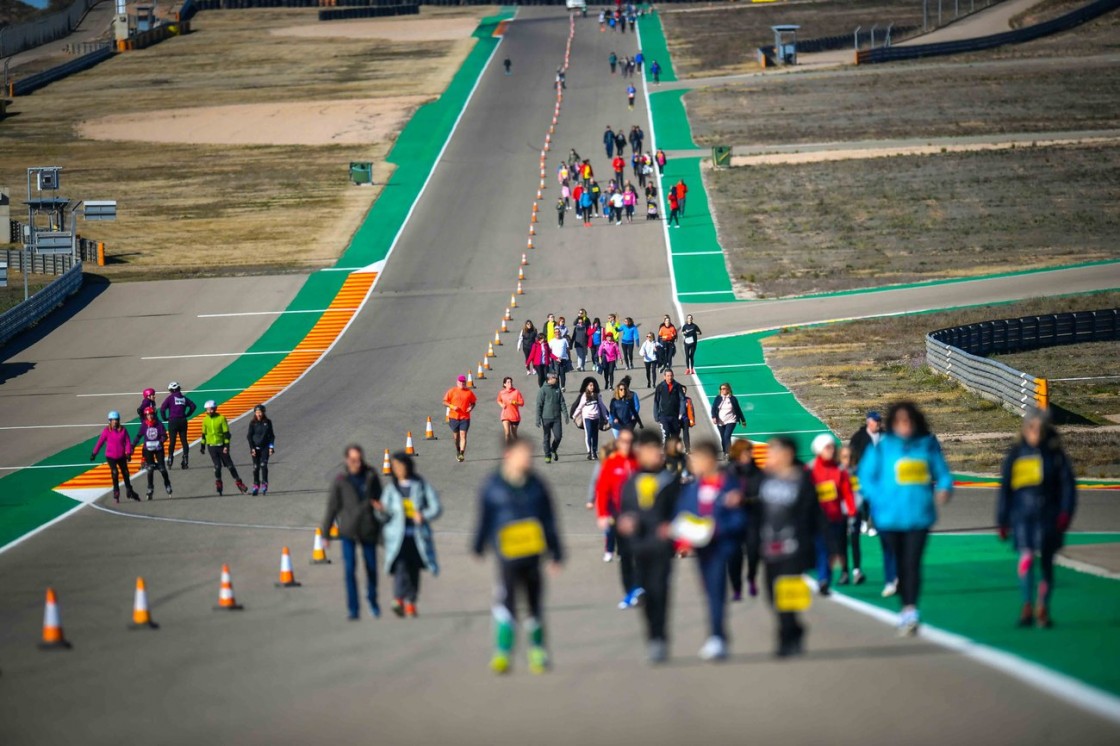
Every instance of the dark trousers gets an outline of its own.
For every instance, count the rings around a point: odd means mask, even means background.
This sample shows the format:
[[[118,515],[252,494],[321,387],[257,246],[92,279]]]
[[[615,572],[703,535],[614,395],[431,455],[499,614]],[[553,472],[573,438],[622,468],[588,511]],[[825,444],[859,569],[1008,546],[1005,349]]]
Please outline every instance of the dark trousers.
[[[668,219],[669,225],[674,223],[679,226],[680,223],[679,218],[679,209],[671,209]]]
[[[921,562],[928,536],[928,529],[901,531],[884,531],[880,529],[880,535],[884,537],[884,543],[889,546],[895,556],[898,568],[898,592],[903,606],[916,606],[920,595],[921,579]]]
[[[558,216],[558,227],[563,227],[564,224],[565,212],[564,210],[558,210],[557,214]]]
[[[187,430],[189,421],[185,418],[171,418],[167,424],[167,429],[169,441],[167,454],[173,465],[176,446],[177,442],[181,442],[182,454],[182,464],[188,464],[189,448]]]
[[[503,607],[508,614],[511,624],[517,620],[517,598],[519,591],[525,595],[531,618],[539,622],[543,621],[543,606],[542,602],[543,588],[539,559],[535,557],[528,560],[521,560],[513,562],[501,562],[499,568],[499,586],[496,590],[496,605]]]
[[[862,565],[861,540],[861,534],[860,527],[862,511],[858,511],[855,519],[850,522],[848,533],[848,546],[850,547],[851,561],[851,567],[856,570],[860,570]]]
[[[695,362],[695,356],[697,345],[684,344],[685,364],[686,369],[690,369],[694,368]]]
[[[420,575],[423,565],[423,561],[419,553],[414,537],[406,535],[398,555],[391,565],[391,569],[394,579],[394,598],[415,603],[417,599],[420,587]]]
[[[690,451],[690,433],[691,427],[686,419],[680,419],[680,432],[682,439],[684,448],[686,452]]]
[[[779,645],[793,643],[798,641],[804,636],[804,629],[799,622],[797,612],[776,612],[778,623],[778,639]],[[774,562],[766,561],[766,577],[768,596],[772,608],[774,604],[774,586],[777,578],[787,575],[801,575],[799,563],[789,560],[783,560]]]
[[[658,363],[655,359],[655,361],[644,361],[647,387],[653,388],[656,384],[656,379]]]
[[[634,343],[622,343],[621,346],[624,363],[628,369],[632,368],[634,359],[633,357],[634,347]]]
[[[728,573],[731,583],[732,590],[737,594],[741,594],[743,585],[744,555],[744,548],[746,557],[746,578],[751,584],[756,581],[760,564],[760,538],[757,531],[748,531],[742,546],[731,553],[728,562]],[[757,520],[756,515],[750,514],[748,518],[748,522]]]
[[[719,432],[722,450],[725,456],[728,452],[732,441],[732,436],[737,423],[732,423],[730,424],[721,424],[717,426]]]
[[[591,454],[597,457],[599,441],[599,420],[584,420],[585,442],[587,449],[587,453]]]
[[[268,468],[270,455],[268,447],[262,447],[252,449],[253,477],[253,483],[258,485],[269,481]]]
[[[357,617],[359,613],[358,585],[356,577],[357,563],[357,550],[360,548],[366,571],[367,589],[367,599],[371,605],[375,605],[377,601],[376,542],[363,542],[343,537],[341,540],[344,563],[344,575],[347,597],[347,605],[350,616]]]
[[[846,521],[832,522],[823,520],[821,533],[817,540],[817,559],[818,581],[831,583],[833,558],[838,558],[842,561],[842,570],[845,574],[848,570],[847,561],[847,528]]]
[[[161,474],[163,481],[165,487],[169,486],[170,482],[165,460],[165,456],[163,451],[149,451],[145,450],[143,453],[147,474],[147,486],[149,493],[153,488],[155,471],[158,470]]]
[[[122,478],[128,494],[132,494],[133,490],[130,479],[128,460],[122,457],[117,459],[107,458],[107,462],[110,468],[112,478],[114,494],[119,495],[119,483]]]
[[[647,626],[647,640],[667,641],[667,620],[669,601],[669,582],[672,564],[672,552],[669,544],[652,551],[647,551],[635,554],[635,582],[645,591],[643,609]]]
[[[561,422],[558,418],[557,420],[542,420],[543,445],[545,457],[557,454],[562,437],[562,426]]]
[[[637,588],[635,558],[630,539],[617,535],[616,540],[621,583],[625,594],[629,594]]]
[[[677,417],[658,417],[658,421],[662,428],[663,434],[665,440],[671,438],[680,436],[681,426],[681,420]]]
[[[725,639],[725,613],[727,590],[728,559],[735,549],[741,558],[741,544],[727,544],[716,542],[698,552],[698,567],[708,604],[709,618],[709,635]]]
[[[538,388],[543,387],[546,381],[548,370],[549,372],[550,366],[548,365],[537,365],[536,368],[538,379]]]
[[[229,454],[225,452],[224,446],[208,446],[207,451],[211,458],[214,470],[214,475],[216,480],[221,481],[222,477],[222,467],[225,466],[236,481],[240,481],[238,473]]]
[[[608,361],[604,359],[601,361],[602,367],[602,374],[604,378],[604,389],[609,390],[613,388],[614,384],[614,375],[617,363],[617,361]]]

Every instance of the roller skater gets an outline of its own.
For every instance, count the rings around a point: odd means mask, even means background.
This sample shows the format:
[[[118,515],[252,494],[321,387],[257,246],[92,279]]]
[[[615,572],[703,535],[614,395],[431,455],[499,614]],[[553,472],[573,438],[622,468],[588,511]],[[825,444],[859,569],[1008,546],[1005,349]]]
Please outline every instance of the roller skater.
[[[161,473],[165,490],[168,495],[173,494],[165,459],[164,444],[167,439],[167,433],[163,425],[158,418],[154,407],[150,406],[143,411],[143,419],[139,428],[133,446],[141,446],[147,475],[147,500],[152,500],[154,491],[154,474],[157,469]]]
[[[222,469],[223,465],[227,468],[234,479],[237,489],[243,494],[247,492],[248,488],[241,480],[229,454],[229,445],[231,438],[227,420],[224,415],[218,413],[216,404],[212,399],[204,403],[206,413],[203,419],[203,426],[201,450],[205,453],[208,448],[214,468],[216,490],[219,495],[223,495]]]

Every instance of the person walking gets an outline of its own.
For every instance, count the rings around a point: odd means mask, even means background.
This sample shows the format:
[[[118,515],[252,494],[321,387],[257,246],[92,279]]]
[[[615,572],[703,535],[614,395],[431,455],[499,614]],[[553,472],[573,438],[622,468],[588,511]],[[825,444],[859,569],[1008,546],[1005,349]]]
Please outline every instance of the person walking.
[[[543,446],[545,462],[550,463],[554,460],[559,460],[558,448],[562,439],[562,427],[561,418],[570,422],[570,417],[563,393],[558,384],[558,375],[554,372],[548,372],[546,379],[546,383],[538,390],[535,407],[536,415],[536,427],[543,429]]]
[[[819,507],[812,479],[796,457],[796,444],[786,436],[776,436],[769,441],[766,467],[759,484],[758,522],[747,529],[757,533],[765,563],[768,596],[778,620],[776,656],[783,658],[803,653],[805,629],[798,620],[798,613],[806,608],[809,594],[802,576],[814,563],[814,539],[818,530]]]
[[[129,461],[134,448],[131,437],[127,430],[121,423],[119,411],[113,410],[107,413],[108,424],[101,432],[90,456],[90,461],[95,461],[103,446],[105,450],[105,458],[110,470],[113,487],[114,503],[120,503],[120,482],[123,478],[127,499],[139,501],[139,497],[131,485]]]
[[[626,88],[628,106],[629,110],[633,110],[634,108],[636,93],[636,88],[631,84]]]
[[[269,486],[269,460],[275,452],[275,434],[273,424],[267,414],[266,406],[262,403],[254,407],[253,417],[249,423],[247,435],[253,466],[253,483],[251,493],[254,497],[260,494],[267,495]]]
[[[592,218],[592,196],[589,190],[585,188],[582,192],[579,198],[579,207],[584,227],[590,227]]]
[[[615,389],[614,395],[609,405],[610,423],[613,434],[616,440],[623,431],[633,432],[640,421],[638,410],[635,405],[638,400],[629,390],[628,384],[625,379]]]
[[[664,372],[662,382],[656,386],[654,396],[654,415],[661,427],[664,440],[680,437],[681,419],[685,414],[685,397],[680,385],[674,381],[674,371],[668,367]]]
[[[625,162],[620,153],[614,157],[612,161],[612,168],[614,175],[614,179],[617,186],[621,185],[624,174]]]
[[[618,359],[621,355],[621,350],[615,341],[613,332],[605,331],[603,337],[603,341],[599,349],[599,357],[604,379],[604,386],[613,388],[615,371]]]
[[[675,514],[681,487],[679,476],[664,469],[665,459],[660,437],[655,432],[646,430],[636,436],[635,455],[639,468],[623,486],[620,499],[619,515],[616,522],[620,555],[633,556],[635,590],[627,600],[628,606],[642,600],[645,619],[648,661],[652,664],[664,663],[668,658],[668,629],[669,587],[673,547],[670,537],[670,526]]]
[[[172,489],[165,459],[165,442],[167,438],[167,434],[163,424],[159,419],[154,406],[149,406],[144,410],[143,417],[137,432],[133,445],[140,446],[144,461],[147,474],[147,500],[152,501],[154,490],[154,474],[157,469],[161,474],[166,494],[171,495]]]
[[[696,425],[694,407],[692,399],[688,395],[686,386],[680,384],[680,390],[681,394],[684,398],[684,410],[680,418],[680,436],[683,442],[684,452],[687,455],[691,453],[691,446],[690,431]]]
[[[640,342],[640,330],[631,317],[625,317],[623,322],[618,329],[618,338],[622,354],[622,360],[627,370],[632,370],[634,363],[634,354],[635,346]]]
[[[205,416],[203,415],[201,452],[208,451],[213,465],[216,491],[222,496],[224,487],[222,477],[223,466],[229,471],[239,492],[244,494],[249,490],[239,476],[231,457],[229,448],[231,437],[228,422],[225,416],[217,412],[217,404],[211,399],[204,403]]]
[[[566,388],[566,373],[571,370],[570,351],[570,341],[566,326],[564,326],[562,317],[557,329],[557,335],[549,343],[549,350],[550,358],[549,369],[557,372],[562,392]]]
[[[357,620],[359,616],[358,585],[356,580],[357,552],[361,552],[366,572],[367,599],[372,617],[379,618],[381,613],[377,598],[377,575],[376,550],[381,534],[381,525],[376,515],[383,510],[381,483],[376,473],[365,460],[362,447],[350,444],[344,451],[345,467],[332,481],[328,490],[327,508],[320,529],[323,537],[330,537],[331,528],[337,521],[344,562],[344,576],[349,620]],[[329,538],[324,538],[324,545],[329,547]]]
[[[659,360],[661,356],[659,343],[656,340],[653,332],[649,332],[646,336],[645,340],[641,345],[638,351],[640,357],[644,363],[647,388],[653,388],[656,384],[656,378]]]
[[[599,432],[610,427],[609,412],[602,400],[597,381],[594,377],[586,377],[581,385],[579,395],[569,411],[570,418],[577,428],[584,430],[585,434],[586,457],[588,461],[598,459],[598,452]]]
[[[1012,537],[1014,550],[1018,553],[1018,574],[1022,597],[1018,626],[1028,627],[1035,623],[1042,628],[1049,628],[1053,624],[1050,612],[1054,583],[1054,556],[1063,544],[1077,507],[1076,482],[1071,461],[1062,446],[1060,438],[1044,411],[1032,410],[1023,419],[1020,438],[1008,451],[1002,463],[996,511],[996,520],[1001,541]],[[1041,579],[1036,588],[1035,557],[1039,559]]]
[[[572,327],[571,336],[571,351],[575,356],[574,366],[580,372],[584,372],[586,367],[588,347],[589,345],[589,331],[590,321],[586,316],[585,312],[581,312],[574,322]]]
[[[530,360],[531,352],[534,344],[537,339],[538,333],[532,321],[527,319],[519,333],[516,345],[521,351],[525,359],[526,375],[531,375],[533,371]]]
[[[561,186],[562,194],[557,200],[555,207],[557,212],[558,228],[563,228],[565,215],[570,201],[570,191],[567,185]]]
[[[710,413],[713,422],[719,433],[723,455],[727,458],[731,445],[733,432],[737,425],[746,425],[746,421],[738,398],[733,393],[729,382],[720,384],[718,396],[712,402]]]
[[[619,156],[623,156],[627,142],[627,139],[622,127],[619,127],[615,133],[615,147]],[[621,184],[619,184],[620,188]]]
[[[680,218],[679,208],[680,204],[675,191],[671,189],[668,195],[669,214],[667,222],[667,225],[672,225],[679,229],[680,226],[679,216]]]
[[[633,223],[634,210],[637,199],[637,195],[632,186],[628,184],[626,190],[622,193],[623,203],[627,223]]]
[[[658,330],[658,335],[661,345],[663,361],[662,368],[667,368],[672,366],[676,350],[676,341],[678,337],[678,330],[672,322],[670,316],[666,315]]]
[[[467,388],[467,379],[465,375],[459,375],[456,384],[445,393],[443,403],[447,409],[448,423],[453,436],[456,452],[456,460],[460,463],[464,462],[467,443],[467,436],[471,422],[471,414],[477,403],[477,398],[473,391]]]
[[[442,506],[437,493],[430,484],[416,473],[414,457],[402,452],[395,452],[390,459],[391,474],[381,494],[382,541],[384,546],[384,568],[386,575],[393,576],[394,588],[392,610],[396,616],[414,618],[418,616],[417,607],[421,571],[426,570],[438,577],[439,571],[431,525],[442,513]]]
[[[682,177],[675,186],[679,207],[679,213],[682,218],[685,214],[686,199],[688,188]]]
[[[664,175],[664,171],[667,161],[667,156],[663,149],[658,149],[655,154],[654,158],[658,168],[660,175]]]
[[[747,527],[757,527],[760,520],[759,488],[763,473],[754,460],[752,443],[745,439],[734,441],[728,453],[730,471],[739,481]],[[761,560],[760,553],[759,534],[757,530],[747,530],[743,550],[731,554],[728,568],[733,594],[733,601],[741,601],[744,577],[743,567],[744,553],[746,557],[746,577],[750,598],[758,595],[757,578]]]
[[[615,142],[615,135],[613,129],[608,125],[603,133],[602,140],[606,153],[606,157],[609,159],[613,158]]]
[[[837,458],[836,439],[829,433],[821,433],[812,440],[811,449],[814,456],[808,467],[815,486],[822,514],[821,529],[817,537],[817,572],[820,595],[829,595],[834,567],[839,567],[846,584],[848,573],[846,540],[848,527],[847,518],[855,515],[855,499],[847,472],[841,468]]]
[[[632,450],[634,435],[629,431],[622,431],[615,440],[610,453],[597,465],[594,486],[594,503],[597,525],[604,533],[606,546],[602,561],[611,562],[613,555],[613,550],[617,545],[616,523],[620,512],[622,487],[637,469],[637,463]],[[618,609],[628,609],[636,603],[633,556],[626,546],[619,557],[619,567],[624,596],[618,605]]]
[[[860,486],[858,476],[858,467],[864,453],[877,445],[883,434],[881,414],[877,411],[868,411],[864,425],[853,434],[849,442],[849,471],[857,501],[858,519],[852,522],[852,526],[849,531],[849,544],[852,550],[854,570],[853,577],[855,584],[863,583],[865,578],[861,568],[861,533],[866,532],[869,537],[875,537],[878,533],[871,519],[870,502]],[[887,542],[879,536],[883,559],[884,577],[883,597],[889,597],[897,593],[897,562]]]
[[[516,634],[518,595],[524,595],[529,611],[525,626],[529,643],[528,660],[530,673],[543,674],[550,666],[544,623],[543,582],[540,570],[541,561],[546,555],[551,558],[550,568],[554,575],[559,572],[564,555],[557,529],[552,498],[546,485],[532,470],[532,449],[527,441],[518,438],[506,444],[501,465],[483,484],[478,499],[477,521],[471,546],[472,553],[481,558],[488,547],[495,553],[498,563],[498,578],[492,607],[495,623],[495,651],[489,667],[496,673],[505,675],[510,669]]]
[[[517,436],[518,427],[521,421],[520,408],[526,404],[522,394],[514,385],[513,378],[508,376],[502,380],[502,387],[497,396],[497,403],[500,408],[500,415],[504,438],[507,443]]]
[[[893,552],[898,564],[898,590],[902,605],[899,621],[899,634],[909,636],[916,635],[920,624],[918,604],[921,587],[921,563],[929,531],[937,519],[937,506],[946,504],[952,495],[953,479],[937,439],[931,432],[925,416],[913,402],[903,401],[891,405],[886,416],[886,432],[878,445],[864,453],[858,471],[861,488],[870,499],[873,519]]]
[[[512,63],[511,59],[507,57],[503,62],[504,71],[507,76],[511,75],[511,71]]]
[[[692,313],[686,316],[686,323],[680,327],[679,333],[683,343],[685,359],[686,374],[691,375],[695,375],[695,356],[699,338],[703,333],[700,328],[694,321]]]
[[[544,384],[545,379],[548,372],[553,369],[551,347],[547,340],[546,333],[539,333],[530,351],[529,358],[529,362],[532,367],[537,373],[538,387]]]
[[[188,397],[184,395],[178,382],[173,381],[168,384],[169,393],[160,406],[159,411],[161,417],[165,422],[169,438],[168,451],[168,467],[173,469],[175,452],[177,442],[182,444],[181,457],[181,469],[188,469],[190,448],[188,437],[188,422],[197,410],[196,404]]]
[[[673,538],[696,553],[698,570],[708,604],[709,635],[698,655],[705,661],[725,660],[728,655],[728,637],[725,626],[725,616],[728,568],[731,556],[738,550],[741,556],[746,527],[745,515],[742,508],[743,497],[736,479],[719,467],[720,452],[714,443],[702,440],[689,455],[689,470],[694,479],[682,486],[673,524]]]
[[[608,59],[610,67],[611,75],[616,74],[617,65],[619,60],[617,54],[612,50],[610,54]]]

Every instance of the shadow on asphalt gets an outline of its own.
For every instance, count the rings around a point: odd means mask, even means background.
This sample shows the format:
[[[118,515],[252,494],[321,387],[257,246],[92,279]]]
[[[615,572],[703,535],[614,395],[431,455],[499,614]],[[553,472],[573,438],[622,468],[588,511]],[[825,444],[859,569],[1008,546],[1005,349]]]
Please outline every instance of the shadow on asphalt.
[[[806,662],[864,660],[902,658],[918,655],[940,655],[953,654],[949,650],[938,646],[918,643],[883,646],[840,648],[833,648],[816,651],[809,649],[800,657],[779,659],[771,652],[733,654],[721,665],[737,665],[754,664],[779,661],[783,664],[795,664],[800,661]],[[698,658],[673,658],[666,666],[672,668],[683,668],[714,665]]]
[[[76,316],[109,287],[109,281],[102,276],[86,274],[81,289],[63,304],[34,326],[22,332],[6,342],[0,349],[0,364],[24,351]],[[0,383],[16,376],[7,373],[6,366],[0,366],[5,369],[0,376]],[[29,369],[24,369],[17,374],[27,373]]]

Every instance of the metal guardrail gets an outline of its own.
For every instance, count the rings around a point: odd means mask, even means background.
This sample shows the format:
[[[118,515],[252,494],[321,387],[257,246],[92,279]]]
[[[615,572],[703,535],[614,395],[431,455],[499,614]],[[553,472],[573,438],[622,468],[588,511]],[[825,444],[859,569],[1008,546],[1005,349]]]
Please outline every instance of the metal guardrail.
[[[927,364],[934,370],[957,380],[968,389],[1021,414],[1031,407],[1045,408],[1049,405],[1050,392],[1049,381],[985,357],[992,354],[1007,354],[1060,345],[1120,339],[1120,308],[1073,312],[999,320],[938,330],[926,335]]]
[[[78,72],[84,71],[113,56],[115,53],[111,46],[106,46],[89,53],[75,58],[65,63],[14,82],[11,86],[10,94],[14,96],[27,95],[56,81]]]
[[[67,9],[33,20],[0,28],[0,57],[9,57],[31,48],[59,39],[71,33],[79,24],[90,8],[101,0],[75,0]]]
[[[956,41],[900,47],[896,46],[860,51],[857,55],[857,64],[865,64],[978,51],[1005,45],[1025,42],[1071,29],[1120,7],[1120,0],[1095,0],[1097,1],[1057,18],[1027,27],[992,35]]]
[[[68,254],[56,254],[54,255],[33,255],[29,262],[30,274],[46,274],[61,275],[70,270],[74,264],[74,258]],[[9,271],[23,272],[26,253],[22,250],[6,250],[4,254]]]
[[[83,279],[82,264],[79,262],[31,297],[0,315],[0,346],[18,333],[40,321],[69,297],[80,289]]]

